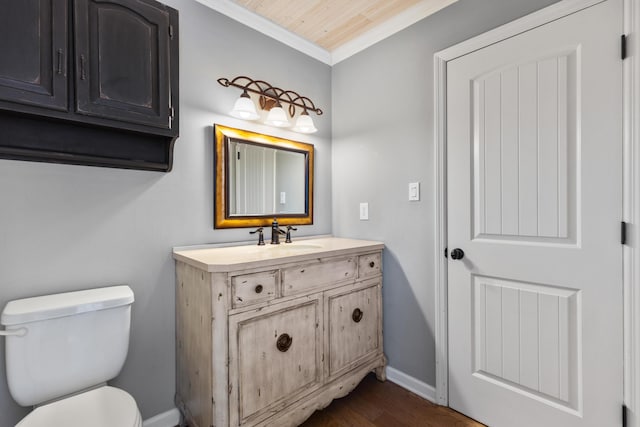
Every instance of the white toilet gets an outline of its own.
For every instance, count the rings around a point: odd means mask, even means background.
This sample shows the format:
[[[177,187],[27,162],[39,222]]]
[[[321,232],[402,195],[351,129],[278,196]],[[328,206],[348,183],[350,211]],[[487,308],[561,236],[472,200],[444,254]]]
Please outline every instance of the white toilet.
[[[143,422],[134,398],[123,390],[106,385],[106,381],[116,377],[122,368],[128,351],[131,311],[134,295],[129,286],[114,286],[17,300],[8,302],[1,315],[0,322],[5,328],[0,335],[6,335],[6,367],[9,390],[15,401],[22,406],[37,406],[15,427],[140,427]]]

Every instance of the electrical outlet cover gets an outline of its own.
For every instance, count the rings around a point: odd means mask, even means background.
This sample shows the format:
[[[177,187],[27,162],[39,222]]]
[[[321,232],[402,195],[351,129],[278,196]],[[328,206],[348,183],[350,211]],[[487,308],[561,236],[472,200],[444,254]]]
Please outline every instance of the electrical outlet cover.
[[[369,218],[369,207],[368,203],[364,202],[362,203],[360,203],[360,220],[368,220]]]

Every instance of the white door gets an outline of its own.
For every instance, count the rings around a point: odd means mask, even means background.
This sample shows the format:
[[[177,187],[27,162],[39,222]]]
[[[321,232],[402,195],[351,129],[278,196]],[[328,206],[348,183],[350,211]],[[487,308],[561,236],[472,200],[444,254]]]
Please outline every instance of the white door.
[[[493,427],[608,427],[621,425],[623,350],[621,217],[622,213],[622,66],[619,37],[622,33],[622,0],[609,0],[453,60],[447,63],[447,154],[448,222],[449,406]],[[463,259],[454,260],[452,256],[455,247],[464,251]]]

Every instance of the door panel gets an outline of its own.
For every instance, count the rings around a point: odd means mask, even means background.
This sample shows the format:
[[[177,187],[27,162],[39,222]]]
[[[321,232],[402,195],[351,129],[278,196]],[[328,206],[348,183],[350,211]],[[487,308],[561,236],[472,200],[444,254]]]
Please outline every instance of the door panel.
[[[449,358],[450,406],[493,427],[531,427],[543,425],[570,427],[617,425],[622,397],[622,250],[619,240],[619,224],[622,217],[622,62],[619,56],[619,41],[622,30],[622,1],[609,0],[447,62],[447,124],[448,248],[462,248],[466,255],[460,260],[448,259]]]
[[[474,213],[476,237],[516,239],[541,238],[546,241],[564,241],[570,236],[569,228],[575,229],[575,176],[576,137],[567,131],[575,127],[576,101],[575,90],[571,90],[577,83],[576,69],[577,53],[575,48],[568,52],[560,52],[541,59],[495,71],[473,80],[473,122],[475,138],[474,165],[475,202]]]
[[[380,348],[379,340],[380,334],[378,329],[379,325],[378,297],[380,282],[373,286],[345,294],[327,295],[328,314],[329,318],[329,376],[334,377],[350,367],[350,364],[368,356],[375,354]]]
[[[81,114],[93,115],[128,122],[170,129],[169,116],[170,93],[169,58],[169,13],[145,3],[116,0],[75,0],[76,90],[76,111]]]
[[[320,299],[310,300],[305,298],[303,302],[299,300],[280,304],[274,312],[264,315],[261,310],[255,315],[230,316],[231,331],[236,331],[230,334],[230,344],[233,348],[232,353],[237,354],[237,386],[239,395],[238,418],[242,424],[265,415],[283,401],[297,394],[301,395],[319,385],[322,373],[320,357],[320,350],[322,334],[319,328],[321,311]]]
[[[474,375],[510,387],[515,391],[527,395],[531,394],[560,403],[578,411],[578,341],[579,293],[574,290],[474,275],[473,279],[474,339]]]
[[[0,76],[0,100],[8,101],[60,110],[67,110],[67,0],[13,0],[3,2],[0,17],[0,26],[3,30],[3,35],[0,39]]]

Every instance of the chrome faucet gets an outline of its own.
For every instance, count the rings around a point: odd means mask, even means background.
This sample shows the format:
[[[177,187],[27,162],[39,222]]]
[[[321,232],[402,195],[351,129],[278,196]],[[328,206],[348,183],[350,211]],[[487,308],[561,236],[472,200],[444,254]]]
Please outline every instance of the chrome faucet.
[[[274,219],[271,226],[272,231],[271,236],[271,244],[280,244],[280,239],[279,241],[280,234],[286,234],[286,232],[282,230],[280,230],[279,225],[277,221],[277,218],[274,218]]]

